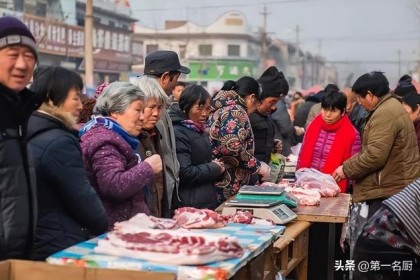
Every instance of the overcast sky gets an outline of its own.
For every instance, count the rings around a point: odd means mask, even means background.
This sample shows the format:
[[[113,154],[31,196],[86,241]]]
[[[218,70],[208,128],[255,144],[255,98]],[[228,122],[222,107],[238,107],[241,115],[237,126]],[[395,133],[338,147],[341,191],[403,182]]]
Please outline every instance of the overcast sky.
[[[380,70],[385,71],[393,87],[398,79],[398,64],[385,63],[379,64],[371,61],[398,61],[398,50],[400,50],[401,66],[400,71],[401,75],[414,67],[414,62],[420,58],[420,0],[265,0],[179,0],[175,1],[167,0],[130,0],[134,18],[138,19],[141,25],[158,29],[163,28],[164,20],[189,20],[197,24],[206,25],[213,23],[221,15],[229,11],[241,11],[255,32],[263,25],[263,8],[265,4],[269,13],[267,17],[267,31],[278,38],[290,42],[296,43],[296,26],[299,25],[299,40],[301,48],[314,54],[319,53],[336,66],[339,70],[341,81],[350,73],[354,73],[355,77],[372,70]],[[366,61],[361,64],[337,64],[337,61]]]

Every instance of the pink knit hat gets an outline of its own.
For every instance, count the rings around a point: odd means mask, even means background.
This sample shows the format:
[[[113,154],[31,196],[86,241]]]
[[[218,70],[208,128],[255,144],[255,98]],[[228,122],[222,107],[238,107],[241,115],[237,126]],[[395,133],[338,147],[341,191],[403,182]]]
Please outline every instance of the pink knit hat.
[[[94,98],[98,98],[99,96],[103,91],[109,84],[110,83],[103,83],[97,86],[95,91]]]

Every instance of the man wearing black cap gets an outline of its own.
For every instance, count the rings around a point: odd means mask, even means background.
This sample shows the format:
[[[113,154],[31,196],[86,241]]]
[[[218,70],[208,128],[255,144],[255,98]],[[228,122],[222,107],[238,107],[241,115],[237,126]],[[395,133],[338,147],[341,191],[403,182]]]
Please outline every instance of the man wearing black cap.
[[[30,116],[42,102],[42,96],[37,96],[26,88],[32,76],[37,59],[37,52],[35,39],[26,26],[18,19],[11,17],[1,17],[0,22],[0,218],[0,260],[12,258],[20,259],[29,258],[29,252],[31,248],[36,224],[36,199],[34,169],[28,157],[25,138],[27,123]]]
[[[268,163],[272,152],[281,153],[282,145],[281,140],[275,141],[274,137],[275,133],[275,126],[271,118],[271,114],[276,110],[276,103],[288,93],[289,87],[287,80],[285,78],[283,73],[278,70],[274,65],[265,71],[258,80],[260,82],[262,90],[262,97],[261,102],[256,111],[249,116],[254,135],[255,151],[254,156],[259,160]]]
[[[180,64],[178,56],[175,52],[166,50],[159,50],[148,55],[145,59],[145,63],[144,74],[155,77],[164,91],[169,96],[176,85],[180,74],[190,74],[190,69]],[[177,188],[179,180],[179,165],[176,154],[175,138],[172,123],[167,111],[168,110],[164,110],[162,115],[156,126],[161,136],[160,141],[160,145],[162,148],[162,157],[164,165],[165,181],[164,185],[166,189],[166,206],[167,204],[171,210],[172,195],[175,188]],[[162,213],[162,217],[170,217],[170,212]]]
[[[169,96],[176,85],[180,74],[190,74],[190,69],[186,67],[181,65],[178,56],[175,52],[166,50],[159,50],[148,55],[145,59],[145,63],[144,74],[154,76],[158,78],[161,85],[164,90]]]

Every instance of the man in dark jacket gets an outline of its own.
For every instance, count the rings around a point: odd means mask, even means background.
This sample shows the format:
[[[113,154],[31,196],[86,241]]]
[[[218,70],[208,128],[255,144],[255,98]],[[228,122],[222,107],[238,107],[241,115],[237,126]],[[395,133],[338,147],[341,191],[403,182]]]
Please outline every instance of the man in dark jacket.
[[[367,111],[357,102],[357,98],[355,93],[350,89],[343,90],[347,98],[346,111],[349,116],[350,120],[355,128],[357,129],[360,135],[362,135],[366,117],[367,115]]]
[[[34,94],[26,88],[32,76],[37,59],[37,50],[34,37],[25,25],[18,19],[11,17],[1,17],[0,22],[0,218],[0,260],[12,258],[22,259],[29,258],[36,225],[36,191],[34,169],[29,158],[25,138],[27,123],[30,116],[40,105],[43,98]]]
[[[277,149],[281,149],[281,142],[279,141],[275,142],[275,129],[273,121],[271,118],[271,114],[276,110],[276,103],[288,93],[289,87],[287,80],[285,78],[283,73],[278,70],[275,66],[272,66],[263,73],[259,79],[262,90],[262,97],[261,102],[256,111],[249,116],[254,136],[255,150],[254,155],[258,160],[269,163],[271,153],[275,151],[275,144],[277,144]]]

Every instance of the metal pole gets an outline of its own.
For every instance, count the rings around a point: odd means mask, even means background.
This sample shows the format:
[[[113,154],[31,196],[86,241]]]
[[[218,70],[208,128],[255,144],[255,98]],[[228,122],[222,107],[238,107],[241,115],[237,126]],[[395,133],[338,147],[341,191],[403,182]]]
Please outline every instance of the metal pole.
[[[267,41],[267,17],[270,13],[267,12],[267,8],[264,4],[263,12],[261,13],[259,13],[263,15],[263,26],[261,34],[261,71],[262,73],[265,69],[264,64],[266,62],[268,50]]]
[[[86,0],[85,21],[85,87],[94,87],[93,74],[93,45],[92,41],[93,33],[93,0]]]

